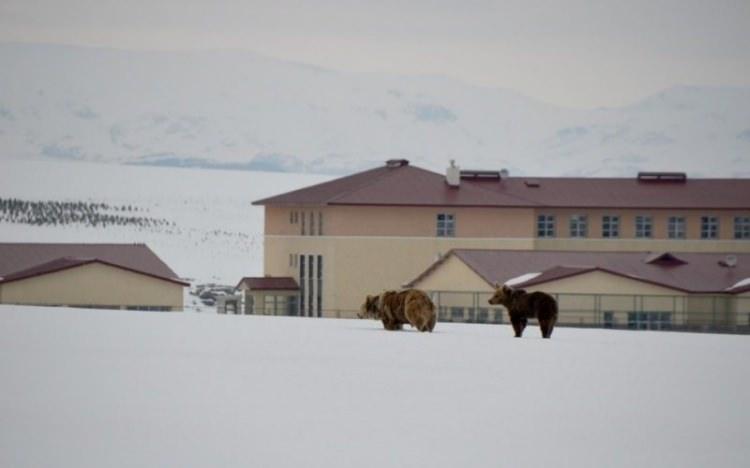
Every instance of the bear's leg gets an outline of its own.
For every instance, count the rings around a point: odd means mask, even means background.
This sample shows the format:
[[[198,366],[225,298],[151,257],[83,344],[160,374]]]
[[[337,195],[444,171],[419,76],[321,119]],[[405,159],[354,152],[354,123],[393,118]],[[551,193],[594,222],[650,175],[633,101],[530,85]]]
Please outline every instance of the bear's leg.
[[[409,305],[405,305],[404,314],[410,325],[419,331],[424,331],[424,326],[422,317]]]
[[[558,317],[554,316],[549,319],[547,329],[547,334],[546,338],[551,338],[551,335],[555,325],[557,318]]]
[[[538,320],[542,337],[544,338],[548,338],[549,328],[549,319],[544,318],[546,319],[539,318]]]
[[[434,313],[430,318],[428,325],[428,331],[431,332],[432,332],[435,326],[436,322],[436,316]]]
[[[526,317],[517,315],[511,315],[511,321],[514,331],[516,337],[522,337],[523,330],[526,326],[527,321]]]

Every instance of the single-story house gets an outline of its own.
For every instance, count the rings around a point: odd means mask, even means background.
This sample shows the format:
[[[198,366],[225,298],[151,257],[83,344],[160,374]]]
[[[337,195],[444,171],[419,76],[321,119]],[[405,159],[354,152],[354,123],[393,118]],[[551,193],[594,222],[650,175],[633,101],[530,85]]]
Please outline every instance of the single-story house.
[[[662,252],[658,253],[453,249],[404,286],[419,288],[428,291],[438,305],[442,320],[502,321],[502,310],[487,304],[496,284],[505,284],[530,291],[543,291],[556,296],[560,309],[560,322],[564,324],[636,328],[750,327],[750,254],[729,254],[682,252]]]
[[[146,244],[85,244],[63,243],[0,243],[0,304],[11,304],[164,311],[177,311],[183,309],[183,289],[190,284],[182,280]]]
[[[298,300],[300,289],[295,279],[290,277],[266,277],[243,277],[235,288],[239,293],[241,306],[237,308],[245,314],[272,315],[298,315]]]

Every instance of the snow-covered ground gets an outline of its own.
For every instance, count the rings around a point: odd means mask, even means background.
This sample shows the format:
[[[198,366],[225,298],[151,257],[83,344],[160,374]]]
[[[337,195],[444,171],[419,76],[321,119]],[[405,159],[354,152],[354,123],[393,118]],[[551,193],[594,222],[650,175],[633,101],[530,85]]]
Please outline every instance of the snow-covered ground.
[[[551,340],[541,340],[533,328],[524,339],[514,339],[508,325],[438,324],[435,333],[385,332],[377,321],[86,310],[0,306],[0,467],[126,467],[388,467],[743,467],[750,458],[750,365],[750,340],[743,336],[557,328]]]
[[[69,162],[13,160],[0,158],[0,198],[17,198],[33,201],[80,201],[105,202],[111,205],[133,205],[145,210],[138,215],[164,219],[175,224],[165,228],[147,229],[131,226],[88,227],[81,225],[31,225],[0,222],[0,242],[98,242],[145,243],[179,275],[197,282],[217,282],[235,285],[242,277],[263,274],[263,208],[250,205],[255,200],[328,180],[330,176],[261,172],[125,166],[121,165]]]

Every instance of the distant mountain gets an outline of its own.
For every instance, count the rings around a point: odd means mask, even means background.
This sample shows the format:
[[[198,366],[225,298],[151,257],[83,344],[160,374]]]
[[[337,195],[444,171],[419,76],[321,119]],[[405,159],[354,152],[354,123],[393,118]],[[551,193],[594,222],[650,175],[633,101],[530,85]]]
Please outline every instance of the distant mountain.
[[[464,168],[508,168],[514,174],[557,175],[632,175],[639,170],[682,170],[696,176],[750,176],[750,88],[674,87],[627,107],[586,110],[565,109],[539,102],[511,91],[470,86],[444,77],[344,73],[268,58],[244,51],[180,52],[150,52],[47,45],[7,44],[0,46],[0,158],[46,158],[140,164],[308,172],[344,173],[379,164],[387,158],[407,158],[430,169],[443,170],[451,158]]]

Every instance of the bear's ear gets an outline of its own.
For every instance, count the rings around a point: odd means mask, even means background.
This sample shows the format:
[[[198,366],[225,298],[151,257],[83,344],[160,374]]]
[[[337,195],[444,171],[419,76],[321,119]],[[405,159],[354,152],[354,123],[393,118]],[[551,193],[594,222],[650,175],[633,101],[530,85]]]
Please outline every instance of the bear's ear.
[[[496,289],[496,290],[501,288],[500,284],[497,282],[495,282],[494,285],[494,289]]]
[[[502,290],[504,293],[508,293],[508,294],[512,292],[514,290],[508,286],[504,284],[502,288]]]

